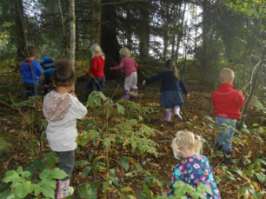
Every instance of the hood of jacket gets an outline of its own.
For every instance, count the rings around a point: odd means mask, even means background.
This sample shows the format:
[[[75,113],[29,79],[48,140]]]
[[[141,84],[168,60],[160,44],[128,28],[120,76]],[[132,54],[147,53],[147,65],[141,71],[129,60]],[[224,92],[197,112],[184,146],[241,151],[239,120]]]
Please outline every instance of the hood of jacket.
[[[70,94],[67,93],[63,94],[58,93],[55,91],[51,91],[45,96],[44,100],[43,109],[43,113],[45,117],[48,121],[53,121],[53,122],[62,120],[65,116],[69,109],[71,105],[71,98]]]

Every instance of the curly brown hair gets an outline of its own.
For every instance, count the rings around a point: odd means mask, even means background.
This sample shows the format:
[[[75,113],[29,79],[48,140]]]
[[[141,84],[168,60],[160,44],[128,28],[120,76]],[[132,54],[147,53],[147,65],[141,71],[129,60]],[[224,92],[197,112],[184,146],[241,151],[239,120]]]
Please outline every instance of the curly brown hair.
[[[70,61],[66,59],[60,59],[62,60],[58,60],[55,64],[55,69],[54,80],[55,86],[70,86],[74,84],[75,80],[75,76],[74,71],[73,69]]]

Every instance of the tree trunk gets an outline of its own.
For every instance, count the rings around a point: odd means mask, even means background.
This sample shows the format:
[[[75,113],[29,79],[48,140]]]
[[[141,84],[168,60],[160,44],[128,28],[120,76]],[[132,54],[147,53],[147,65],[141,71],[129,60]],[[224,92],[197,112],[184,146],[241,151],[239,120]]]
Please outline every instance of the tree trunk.
[[[58,0],[58,8],[60,16],[60,20],[62,28],[62,41],[64,49],[64,53],[62,54],[66,55],[68,53],[66,52],[67,46],[67,38],[65,24],[65,18],[63,14],[63,9],[61,0]]]
[[[184,28],[186,24],[185,23],[185,15],[187,7],[187,3],[184,2],[183,5],[181,3],[179,6],[178,18],[180,18],[179,21],[178,26],[178,30],[176,42],[176,48],[174,54],[174,56],[177,60],[179,56],[179,51],[181,42],[184,37],[185,36],[186,36]]]
[[[102,13],[102,9],[101,0],[92,0],[92,19],[90,30],[91,34],[91,41],[92,43],[96,43],[100,44],[101,38],[101,29]]]
[[[211,84],[210,83],[215,81],[215,79],[213,75],[216,71],[215,72],[215,68],[216,60],[217,62],[219,56],[215,50],[216,48],[217,47],[210,44],[217,39],[214,38],[214,34],[215,32],[213,28],[213,23],[211,18],[212,16],[210,12],[211,8],[212,9],[210,2],[207,0],[203,0],[202,5],[203,16],[202,21],[202,45],[199,52],[199,58],[200,64],[199,71],[200,69],[200,74],[199,74],[202,81],[203,82],[207,84]]]
[[[102,24],[101,44],[104,52],[106,56],[106,66],[113,66],[113,65],[118,63],[120,58],[119,57],[119,52],[120,46],[118,42],[116,29],[117,31],[117,18],[115,6],[111,4],[103,7],[102,18],[103,21]],[[110,0],[103,1],[107,3],[112,2],[111,0]]]
[[[17,53],[17,60],[18,62],[22,61],[25,57],[26,54],[27,40],[25,28],[24,19],[24,15],[23,4],[22,0],[14,0],[14,10],[13,8],[15,18],[16,30],[16,35]]]
[[[76,39],[76,32],[75,15],[75,0],[68,0],[68,11],[67,30],[68,33],[66,54],[71,63],[73,68],[75,67],[75,57]]]
[[[132,27],[130,26],[126,26],[125,29],[126,34],[127,46],[130,49],[132,49],[133,44],[132,35]],[[128,9],[126,10],[127,16],[126,21],[127,21],[126,23],[130,24],[132,21],[132,17],[133,19],[132,12],[131,14],[130,9]]]
[[[163,53],[163,59],[166,60],[168,59],[168,54],[169,38],[169,25],[168,25],[170,22],[170,13],[169,9],[170,9],[168,4],[164,4],[166,5],[161,5],[165,7],[164,10],[165,8],[165,18],[163,26],[163,46],[164,44]]]
[[[164,45],[163,48],[164,46],[163,51],[163,59],[166,60],[168,55],[168,51],[169,39],[168,30],[168,26],[166,25],[165,24],[164,28],[163,43]]]
[[[142,4],[141,13],[141,18],[142,20],[140,24],[141,24],[139,39],[140,39],[139,49],[140,53],[140,56],[144,58],[147,58],[149,55],[150,31],[150,9],[149,11],[150,4],[148,3],[144,3],[146,4]]]

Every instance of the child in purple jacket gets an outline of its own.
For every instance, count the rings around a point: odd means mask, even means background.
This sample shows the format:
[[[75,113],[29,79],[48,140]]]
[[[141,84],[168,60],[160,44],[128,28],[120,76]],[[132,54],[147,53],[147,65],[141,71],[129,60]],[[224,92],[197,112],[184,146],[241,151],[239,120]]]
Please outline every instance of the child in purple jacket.
[[[209,189],[209,193],[206,193],[206,199],[221,199],[221,197],[216,183],[213,174],[212,169],[209,164],[209,162],[206,156],[200,155],[201,147],[202,149],[202,144],[201,137],[187,130],[178,131],[175,137],[172,142],[172,148],[175,158],[182,160],[174,167],[172,175],[171,193],[168,195],[173,195],[175,190],[174,189],[174,185],[177,181],[181,181],[195,187],[199,186],[201,184],[205,185]],[[186,196],[190,197],[188,192]]]

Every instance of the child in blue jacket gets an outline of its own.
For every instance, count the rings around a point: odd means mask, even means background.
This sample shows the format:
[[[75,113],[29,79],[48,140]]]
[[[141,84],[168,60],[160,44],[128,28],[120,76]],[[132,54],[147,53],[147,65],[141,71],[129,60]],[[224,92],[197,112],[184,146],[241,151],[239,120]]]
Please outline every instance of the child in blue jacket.
[[[46,55],[42,57],[41,65],[42,67],[44,76],[43,87],[44,94],[48,93],[49,91],[53,89],[53,78],[55,71],[54,60],[48,56]]]
[[[185,87],[183,82],[179,79],[179,74],[178,70],[170,59],[166,63],[166,69],[158,74],[149,78],[148,79],[143,81],[143,85],[153,83],[151,82],[157,81],[161,81],[160,96],[160,102],[161,106],[165,109],[165,113],[164,120],[168,122],[172,121],[172,118],[173,114],[182,119],[182,117],[180,111],[180,107],[183,105],[184,101],[183,95],[187,95],[187,91]]]
[[[22,81],[24,85],[26,97],[38,95],[37,94],[38,86],[39,86],[40,80],[42,73],[42,69],[40,64],[37,60],[36,62],[36,49],[33,47],[29,47],[27,53],[27,57],[20,65],[20,73]]]

